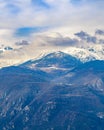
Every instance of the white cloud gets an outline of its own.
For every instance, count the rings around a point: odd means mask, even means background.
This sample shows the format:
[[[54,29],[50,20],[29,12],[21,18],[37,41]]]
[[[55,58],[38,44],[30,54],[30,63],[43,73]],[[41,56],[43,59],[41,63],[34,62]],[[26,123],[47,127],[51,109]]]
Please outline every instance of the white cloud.
[[[5,42],[11,39],[15,39],[13,37],[13,33],[17,28],[35,26],[39,26],[43,27],[47,26],[50,28],[46,31],[44,32],[48,33],[59,32],[64,35],[71,35],[77,31],[83,30],[89,32],[91,32],[98,28],[100,28],[102,29],[104,25],[104,10],[102,7],[102,6],[104,3],[102,0],[96,1],[97,0],[90,2],[90,0],[82,0],[81,4],[78,5],[74,4],[71,3],[72,0],[44,0],[49,6],[50,8],[48,9],[44,8],[40,8],[39,5],[35,6],[32,5],[31,0],[12,0],[8,1],[4,0],[0,0],[0,21],[1,19],[0,26],[0,38]],[[6,38],[3,38],[6,33],[7,37],[6,35]],[[3,31],[4,29],[5,31],[5,34]],[[7,29],[7,33],[6,31]]]

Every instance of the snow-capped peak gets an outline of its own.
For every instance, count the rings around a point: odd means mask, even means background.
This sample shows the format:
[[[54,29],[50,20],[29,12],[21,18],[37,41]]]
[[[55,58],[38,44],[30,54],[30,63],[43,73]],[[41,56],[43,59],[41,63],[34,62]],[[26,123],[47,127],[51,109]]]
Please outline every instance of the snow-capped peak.
[[[98,45],[94,45],[96,46],[90,46],[86,48],[82,47],[81,48],[75,47],[70,47],[63,50],[63,52],[67,53],[79,59],[83,62],[85,62],[93,60],[104,60],[104,46]]]
[[[5,50],[3,54],[2,52],[3,52],[2,47],[0,50],[1,54],[0,61],[1,61],[0,63],[0,67],[9,66],[17,64],[21,64],[25,62],[30,60],[33,61],[37,60],[38,59],[44,58],[46,55],[50,60],[50,58],[55,57],[56,59],[63,58],[63,60],[65,55],[64,53],[71,55],[73,57],[74,57],[83,62],[85,62],[93,60],[104,60],[104,45],[102,44],[95,44],[91,45],[86,46],[88,47],[83,46],[79,47],[80,46],[74,47],[76,46],[72,47],[69,47],[65,48],[65,46],[62,50],[62,48],[56,49],[58,48],[51,50],[50,48],[49,50],[47,49],[42,51],[36,50],[33,49],[33,48],[21,49],[19,50],[18,48],[16,51],[16,49],[11,50],[12,49],[10,48],[9,48],[11,51],[9,51],[8,52],[8,47],[6,52]]]

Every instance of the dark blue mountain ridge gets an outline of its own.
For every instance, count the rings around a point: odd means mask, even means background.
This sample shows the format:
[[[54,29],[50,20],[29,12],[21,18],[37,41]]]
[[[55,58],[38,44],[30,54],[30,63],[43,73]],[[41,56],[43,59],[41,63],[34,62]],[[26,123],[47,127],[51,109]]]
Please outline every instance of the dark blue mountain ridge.
[[[50,76],[45,72],[41,70],[37,69],[38,70],[32,70],[27,68],[23,68],[19,66],[11,66],[9,67],[5,67],[1,69],[0,70],[0,76],[1,78],[4,77],[12,78],[10,79],[11,81],[13,77],[14,79],[14,81],[18,82],[20,82],[18,80],[16,81],[15,78],[19,78],[20,79],[24,78],[25,80],[28,79],[32,79],[37,82],[41,82],[42,80],[42,82],[48,80],[46,79],[50,79],[52,77],[48,77]]]
[[[44,74],[46,73],[38,69],[33,71],[33,70],[27,68],[23,68],[19,66],[11,66],[9,67],[4,67],[1,69],[0,70],[0,74],[14,74],[12,73],[17,74],[34,74],[35,73],[40,74]]]
[[[104,60],[97,60],[93,61],[87,62],[81,65],[78,66],[73,70],[77,71],[84,70],[88,71],[89,70],[93,70],[94,72],[98,72],[99,71],[104,72]]]

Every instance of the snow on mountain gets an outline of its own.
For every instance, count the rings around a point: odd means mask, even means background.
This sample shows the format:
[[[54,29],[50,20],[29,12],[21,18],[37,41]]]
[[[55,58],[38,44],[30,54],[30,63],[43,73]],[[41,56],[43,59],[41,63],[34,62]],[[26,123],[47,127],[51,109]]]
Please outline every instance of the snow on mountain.
[[[77,48],[79,47],[70,47],[63,50],[63,52],[67,53],[79,59],[83,62],[85,62],[93,60],[104,60],[104,45],[97,44],[99,45],[95,44],[97,45],[92,46]]]
[[[0,52],[3,52],[1,53],[0,54],[0,67],[9,66],[17,64],[22,64],[22,63],[32,59],[35,60],[42,58],[51,53],[54,52],[60,51],[68,54],[78,59],[83,62],[85,62],[93,60],[104,60],[104,45],[102,44],[92,44],[92,45],[77,47],[79,46],[75,47],[68,47],[60,48],[62,49],[55,47],[57,48],[51,49],[51,47],[48,51],[45,47],[45,49],[41,47],[42,48],[35,49],[35,46],[30,47],[30,46],[23,48],[13,49],[8,50],[8,48],[4,51],[5,50],[0,50]],[[58,52],[57,55],[58,56],[59,56]]]
[[[59,72],[60,70],[60,73],[64,71],[64,72],[77,66],[77,65],[82,64],[78,59],[70,55],[60,51],[56,52],[54,52],[50,53],[45,56],[44,56],[41,58],[36,60],[36,59],[28,61],[20,65],[20,66],[34,70],[36,69],[40,69],[46,72],[52,72],[50,73],[54,72],[54,73],[58,71]]]

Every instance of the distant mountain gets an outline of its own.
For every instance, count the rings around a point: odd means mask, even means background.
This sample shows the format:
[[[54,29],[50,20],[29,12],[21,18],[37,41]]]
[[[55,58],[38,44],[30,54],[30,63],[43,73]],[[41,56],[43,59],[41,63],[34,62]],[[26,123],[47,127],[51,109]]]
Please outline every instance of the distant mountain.
[[[37,60],[33,59],[35,60],[31,60],[24,63],[20,65],[20,67],[27,68],[33,70],[34,70],[38,69],[43,71],[51,75],[53,78],[57,76],[65,74],[68,71],[76,67],[81,64],[83,63],[81,61],[76,58],[68,54],[64,53],[60,51],[56,52],[55,52],[48,54]]]
[[[56,51],[57,53],[57,48],[53,50],[48,50],[48,49],[43,51],[37,50],[35,50],[35,47],[30,44],[26,47],[25,45],[25,47],[15,48],[13,49],[9,47],[5,48],[7,49],[5,51],[2,47],[0,50],[0,67],[10,66],[13,65],[17,64],[21,64],[27,61],[32,60],[32,59],[37,60],[41,58],[43,58],[43,56],[45,56],[53,52],[54,53],[53,51]],[[104,45],[102,44],[90,44],[90,43],[86,45],[86,42],[85,45],[82,45],[82,44],[76,47],[68,47],[61,49],[60,48],[61,52],[66,53],[75,58],[79,60],[84,63],[89,61],[96,60],[104,60]],[[59,52],[59,49],[58,50]]]
[[[31,60],[24,63],[20,65],[20,66],[28,68],[33,69],[39,68],[44,70],[44,69],[48,68],[57,70],[58,69],[62,69],[66,68],[64,69],[74,68],[80,64],[81,64],[80,60],[79,60],[76,58],[68,54],[64,53],[60,51],[56,52],[55,52],[48,54],[45,56],[37,60],[33,59],[35,60]]]
[[[77,58],[78,59],[80,59],[80,61],[84,62],[84,63],[89,61],[96,60],[104,60],[104,45],[101,45],[97,44],[95,45],[83,47],[70,47],[68,48],[63,50],[63,52],[64,52],[73,56]]]
[[[104,67],[104,61],[91,61],[83,64],[78,60],[69,55],[61,52],[53,53],[47,55],[41,59],[27,62],[19,66],[13,66],[0,69],[0,130],[103,130],[104,126]],[[57,70],[54,74],[51,70],[51,72],[42,71],[41,68],[49,68],[56,65],[64,71],[66,67],[66,73],[61,73]]]

